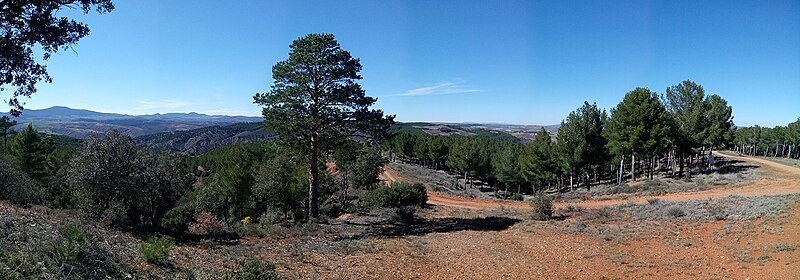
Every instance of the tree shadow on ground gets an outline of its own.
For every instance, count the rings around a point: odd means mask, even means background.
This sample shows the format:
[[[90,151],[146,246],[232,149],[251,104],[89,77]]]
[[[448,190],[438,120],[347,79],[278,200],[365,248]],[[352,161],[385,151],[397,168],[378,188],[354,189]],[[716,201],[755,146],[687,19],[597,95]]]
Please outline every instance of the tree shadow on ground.
[[[507,229],[522,220],[506,217],[485,217],[481,218],[439,218],[427,220],[412,224],[387,224],[379,226],[374,229],[374,234],[380,236],[394,237],[415,235],[413,236],[425,235],[431,233],[443,233],[459,231],[499,231]]]
[[[692,174],[711,174],[715,173],[722,174],[732,174],[750,170],[760,168],[760,166],[748,163],[744,161],[731,159],[718,158],[718,159],[713,165],[713,170],[693,170]]]

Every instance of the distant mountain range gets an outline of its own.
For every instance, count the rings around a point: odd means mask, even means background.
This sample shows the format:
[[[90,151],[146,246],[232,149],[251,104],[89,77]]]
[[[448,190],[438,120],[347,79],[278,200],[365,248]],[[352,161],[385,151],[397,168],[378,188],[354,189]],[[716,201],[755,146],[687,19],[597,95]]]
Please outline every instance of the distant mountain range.
[[[197,155],[220,146],[240,142],[252,142],[272,139],[274,136],[264,128],[261,117],[209,115],[194,113],[175,113],[144,115],[131,115],[99,112],[58,106],[40,110],[26,109],[19,118],[13,118],[19,123],[13,128],[19,131],[30,123],[39,131],[85,140],[95,134],[101,134],[114,128],[134,137],[138,145],[148,147],[156,150],[176,152],[191,155]],[[530,142],[543,126],[554,137],[559,125],[537,125],[485,124],[469,123],[440,123],[412,122],[393,125],[393,130],[438,135],[453,135],[476,136],[519,142]]]
[[[145,115],[132,115],[96,112],[94,111],[58,106],[40,110],[26,109],[20,117],[16,118],[18,125],[14,128],[18,130],[30,123],[39,131],[82,139],[114,129],[135,137],[164,132],[184,131],[212,126],[221,126],[245,122],[261,122],[264,118],[258,117],[209,115],[194,113],[176,113]]]

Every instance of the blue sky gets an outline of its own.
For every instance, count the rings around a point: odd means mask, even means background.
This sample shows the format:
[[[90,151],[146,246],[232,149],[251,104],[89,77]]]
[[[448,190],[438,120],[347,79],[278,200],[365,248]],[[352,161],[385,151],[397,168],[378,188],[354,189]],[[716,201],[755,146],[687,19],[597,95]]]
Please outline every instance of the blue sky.
[[[109,112],[140,114],[193,111],[210,114],[260,115],[260,108],[252,103],[252,94],[270,90],[272,65],[287,57],[291,41],[308,33],[330,33],[364,65],[361,83],[369,95],[379,98],[377,106],[401,121],[492,122],[524,124],[556,124],[585,100],[606,108],[614,107],[628,91],[642,85],[663,94],[667,87],[689,78],[703,85],[708,95],[715,92],[730,102],[737,125],[783,125],[800,117],[800,1],[338,1],[115,1],[117,8],[111,14],[79,16],[93,31],[71,50],[61,52],[46,62],[54,83],[39,85],[40,91],[27,101],[27,108],[43,108],[59,105]]]

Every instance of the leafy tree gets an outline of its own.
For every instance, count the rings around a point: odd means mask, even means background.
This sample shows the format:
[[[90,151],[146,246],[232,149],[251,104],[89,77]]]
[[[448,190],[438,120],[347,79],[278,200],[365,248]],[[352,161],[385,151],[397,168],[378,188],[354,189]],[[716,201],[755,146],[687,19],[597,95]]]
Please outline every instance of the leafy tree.
[[[47,197],[46,192],[37,181],[33,179],[19,167],[13,159],[4,155],[0,155],[0,199],[7,200],[13,203],[25,206],[33,204],[38,204],[45,201]]]
[[[492,160],[492,165],[495,172],[495,176],[498,182],[505,185],[507,192],[509,184],[518,185],[521,180],[522,181],[519,163],[519,159],[521,152],[519,145],[508,145],[498,153],[495,153]],[[518,189],[516,193],[520,193]]]
[[[3,137],[3,149],[0,149],[0,154],[1,154],[5,153],[8,148],[7,141],[8,137],[11,132],[11,128],[17,124],[17,120],[10,120],[8,116],[3,116],[1,117],[0,118],[0,133],[2,133]]]
[[[426,166],[429,159],[429,137],[421,136],[416,138],[414,146],[414,155],[422,164]]]
[[[42,135],[29,124],[25,129],[13,137],[10,144],[10,150],[11,154],[16,160],[22,169],[33,178],[41,181],[48,173],[47,157],[53,150],[53,143],[51,138]]]
[[[555,179],[557,166],[550,134],[542,127],[536,136],[533,143],[525,145],[525,149],[523,153],[520,157],[520,169],[522,178],[527,182],[531,184],[535,191],[546,182]]]
[[[282,213],[285,219],[291,213],[302,213],[301,203],[305,198],[303,191],[303,180],[307,180],[302,171],[304,162],[299,159],[285,152],[280,152],[265,161],[256,174],[253,189],[253,193],[260,211],[266,212],[271,211]]]
[[[45,67],[33,57],[35,52],[41,53],[44,61],[48,60],[52,54],[61,49],[65,49],[77,43],[80,39],[89,34],[89,28],[84,24],[68,18],[58,16],[58,12],[65,8],[80,8],[85,14],[94,9],[101,14],[109,12],[115,8],[110,0],[5,0],[0,2],[0,53],[0,91],[4,90],[6,85],[16,89],[7,103],[12,107],[11,113],[15,116],[19,116],[23,107],[17,97],[28,97],[36,92],[36,83],[43,80],[48,83],[52,81]],[[41,47],[41,50],[34,51],[34,47]]]
[[[479,163],[481,159],[480,151],[477,145],[471,142],[469,138],[462,137],[458,137],[454,146],[450,149],[450,153],[447,164],[452,168],[464,173],[465,185],[466,186],[469,174],[475,175],[479,168]]]
[[[651,180],[653,175],[652,168],[652,156],[666,147],[666,137],[668,133],[666,110],[660,101],[658,95],[646,88],[636,88],[626,94],[624,98],[616,107],[612,109],[606,132],[611,150],[620,157],[627,154],[632,156],[631,175],[632,180],[636,181],[635,165],[637,156],[646,156],[648,160],[649,174]]]
[[[381,151],[378,147],[372,146],[366,146],[360,149],[355,162],[352,168],[352,174],[350,179],[353,187],[363,189],[369,189],[377,185],[381,181],[378,177],[383,171],[383,166],[388,162],[381,153]]]
[[[584,172],[584,184],[589,188],[590,184],[588,178],[588,173],[589,169],[602,165],[607,159],[606,140],[603,135],[605,115],[606,113],[597,108],[596,104],[590,104],[585,101],[583,106],[577,110],[570,113],[559,129],[557,146],[564,165],[571,174],[569,179],[572,180],[572,174],[576,172]]]
[[[666,89],[665,106],[669,114],[672,130],[670,134],[679,156],[679,176],[682,178],[686,156],[692,152],[692,149],[700,145],[706,138],[704,131],[707,126],[707,121],[704,100],[704,91],[703,87],[689,80],[687,80]]]
[[[431,160],[435,169],[439,169],[443,164],[446,160],[449,152],[449,147],[446,145],[442,136],[432,136],[428,144],[428,156]]]
[[[709,156],[715,147],[724,147],[733,141],[733,132],[732,128],[734,127],[732,113],[732,107],[727,105],[727,101],[718,95],[715,94],[710,96],[705,100],[707,125],[705,129],[705,138],[702,144],[709,145]],[[709,168],[711,168],[711,162],[709,161]]]
[[[160,225],[163,217],[169,210],[176,206],[178,200],[190,191],[195,178],[184,165],[180,157],[174,154],[162,153],[157,154],[144,150],[140,150],[134,162],[136,169],[132,175],[137,186],[130,215],[135,222],[144,222],[153,225]]]
[[[109,213],[108,218],[116,222],[124,221],[135,197],[138,186],[134,175],[137,169],[137,149],[133,140],[130,136],[123,134],[115,129],[105,133],[103,138],[96,136],[87,141],[84,149],[70,162],[70,182],[76,186],[76,193],[80,206],[89,213],[99,217]]]
[[[368,109],[377,99],[365,95],[364,91],[356,81],[362,78],[358,73],[362,67],[359,60],[351,56],[350,52],[342,49],[332,34],[309,34],[294,41],[290,47],[289,58],[274,65],[272,70],[274,83],[269,93],[257,93],[254,97],[255,103],[264,106],[265,125],[279,136],[279,140],[299,151],[309,159],[309,212],[312,217],[319,217],[319,196],[320,174],[319,159],[323,151],[331,150],[344,139],[354,135],[382,137],[393,122],[393,116],[385,116],[381,110]]]
[[[227,217],[238,220],[247,216],[247,212],[255,207],[252,195],[252,187],[255,181],[254,174],[256,170],[259,158],[255,152],[242,145],[236,145],[233,149],[222,158],[223,162],[216,167],[209,181],[215,183],[215,186],[219,188],[220,197],[226,204],[228,209]]]

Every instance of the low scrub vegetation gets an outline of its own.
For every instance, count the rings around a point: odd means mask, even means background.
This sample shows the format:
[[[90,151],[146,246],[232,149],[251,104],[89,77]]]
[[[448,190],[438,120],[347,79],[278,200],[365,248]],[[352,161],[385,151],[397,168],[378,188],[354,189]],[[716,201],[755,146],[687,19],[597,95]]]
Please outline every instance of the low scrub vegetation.
[[[139,250],[147,262],[163,266],[167,266],[169,263],[169,251],[175,246],[175,242],[163,236],[155,237],[150,237],[141,244]]]
[[[275,270],[275,265],[271,263],[267,263],[261,260],[255,259],[248,259],[246,260],[242,260],[237,263],[239,267],[228,272],[224,275],[223,279],[228,280],[275,280],[282,279],[279,274]]]
[[[0,279],[117,279],[124,278],[129,273],[130,269],[120,257],[104,243],[100,241],[103,237],[98,235],[95,230],[86,225],[81,226],[71,223],[60,225],[44,221],[37,215],[6,212],[0,216],[0,247]]]
[[[533,198],[530,202],[533,209],[532,212],[532,218],[535,220],[545,221],[551,219],[553,214],[553,210],[552,197],[545,195],[540,195]]]
[[[367,196],[367,203],[374,207],[393,207],[416,206],[424,206],[427,201],[427,193],[423,184],[417,183],[412,183],[396,182],[386,186],[381,186],[371,190]]]

